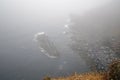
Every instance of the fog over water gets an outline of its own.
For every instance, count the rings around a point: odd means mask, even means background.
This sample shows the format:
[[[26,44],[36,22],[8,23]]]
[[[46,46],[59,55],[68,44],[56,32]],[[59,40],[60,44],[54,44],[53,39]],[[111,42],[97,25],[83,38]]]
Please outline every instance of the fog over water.
[[[107,11],[111,11],[111,15],[114,14],[114,16],[109,18],[112,19],[116,20],[114,23],[116,22],[116,26],[119,26],[119,21],[118,21],[120,18],[118,17],[120,14],[115,13],[117,14],[112,13],[112,9],[113,10],[117,12],[118,11],[120,6],[116,6],[114,5],[120,2],[120,1],[106,0],[1,0],[0,3],[0,80],[41,80],[44,76],[48,75],[53,76],[65,76],[71,74],[75,72],[79,72],[80,73],[90,71],[89,67],[87,66],[86,61],[82,59],[76,51],[76,53],[72,50],[68,44],[72,43],[70,39],[63,33],[67,30],[64,26],[69,24],[69,18],[70,20],[72,14],[79,15],[83,21],[88,19],[87,23],[81,21],[81,25],[93,23],[91,22],[89,23],[90,19],[93,19],[88,15],[92,15],[91,11],[98,10],[105,7],[110,5],[114,7],[113,8]],[[39,39],[39,34],[37,34],[43,32],[50,38],[48,38],[50,43],[53,42],[57,50],[56,52],[52,52],[51,49],[52,43],[49,50],[46,46],[49,47],[47,44],[43,44],[43,46],[41,46],[42,42],[37,39],[36,40],[38,40],[38,42],[35,41],[35,34]],[[107,34],[111,35],[113,34],[113,36],[118,34],[119,30],[114,33],[111,33],[113,29],[113,27],[112,26],[106,34],[108,36]],[[42,52],[41,51],[40,47],[44,48],[44,50],[48,51],[47,55]],[[87,33],[86,29],[85,29],[81,27],[81,33],[82,31]],[[99,27],[97,28],[95,27],[94,29],[98,29],[103,30],[103,29]],[[51,55],[56,57],[57,55],[57,58],[52,58],[48,56],[52,56]],[[58,50],[59,54],[55,55]],[[99,24],[96,20],[96,25]],[[105,30],[109,29],[105,27],[104,31]],[[118,19],[114,19],[115,16]],[[93,29],[92,28],[89,27],[89,29]],[[107,22],[105,22],[107,26]],[[102,24],[101,22],[100,27]],[[101,20],[103,19],[102,17]],[[110,32],[111,34],[108,33]],[[90,39],[92,38],[87,38]]]

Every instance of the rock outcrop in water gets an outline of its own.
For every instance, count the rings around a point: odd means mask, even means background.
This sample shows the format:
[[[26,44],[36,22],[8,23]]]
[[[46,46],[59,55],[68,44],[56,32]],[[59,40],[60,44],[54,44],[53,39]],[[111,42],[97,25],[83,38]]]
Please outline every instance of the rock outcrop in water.
[[[74,52],[75,53],[79,54],[81,58],[85,61],[87,66],[89,66],[90,69],[93,70],[93,66],[92,65],[98,70],[106,70],[107,64],[108,64],[113,60],[117,58],[120,58],[120,53],[119,55],[120,49],[120,13],[120,4],[119,6],[120,1],[118,0],[112,2],[107,5],[105,5],[102,7],[97,8],[90,11],[82,15],[78,15],[74,14],[70,15],[70,20],[66,26],[65,24],[66,30],[66,32],[70,40],[71,40],[69,44],[70,47]]]

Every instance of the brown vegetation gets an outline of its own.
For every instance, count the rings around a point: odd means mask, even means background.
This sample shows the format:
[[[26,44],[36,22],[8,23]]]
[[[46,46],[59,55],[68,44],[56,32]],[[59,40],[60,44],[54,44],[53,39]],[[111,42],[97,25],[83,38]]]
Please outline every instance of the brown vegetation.
[[[91,72],[92,73],[80,74],[75,74],[71,76],[62,78],[53,78],[50,80],[104,80],[105,77],[102,75],[105,75],[105,73]]]

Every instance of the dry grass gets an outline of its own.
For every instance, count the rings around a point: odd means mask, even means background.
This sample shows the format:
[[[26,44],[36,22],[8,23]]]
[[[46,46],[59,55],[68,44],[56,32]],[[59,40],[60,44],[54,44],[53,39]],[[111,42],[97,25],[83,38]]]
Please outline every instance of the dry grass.
[[[105,80],[105,73],[101,72],[102,73],[94,72],[90,72],[92,73],[80,74],[76,74],[76,73],[73,75],[66,77],[54,78],[49,79],[51,80]]]

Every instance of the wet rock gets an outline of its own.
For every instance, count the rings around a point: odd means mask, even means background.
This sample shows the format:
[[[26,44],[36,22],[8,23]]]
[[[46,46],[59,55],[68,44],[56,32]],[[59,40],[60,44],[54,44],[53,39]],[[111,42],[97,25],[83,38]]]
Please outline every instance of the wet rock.
[[[108,80],[120,80],[120,60],[118,60],[114,61],[114,62],[110,64],[108,72]]]

